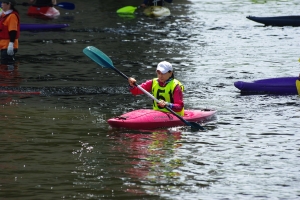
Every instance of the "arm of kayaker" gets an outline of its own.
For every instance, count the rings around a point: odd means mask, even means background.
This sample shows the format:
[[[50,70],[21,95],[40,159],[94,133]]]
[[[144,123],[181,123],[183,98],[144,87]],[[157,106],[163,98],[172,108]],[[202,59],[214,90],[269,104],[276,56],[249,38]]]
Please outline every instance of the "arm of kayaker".
[[[160,100],[157,104],[158,104],[158,106],[162,108],[167,106],[171,108],[172,108],[173,104],[165,101],[164,100]]]
[[[130,86],[131,87],[135,87],[136,81],[134,78],[130,77],[128,78],[128,82]]]
[[[133,95],[137,95],[144,94],[144,92],[139,89],[139,88],[134,85],[134,83],[137,81],[133,78],[132,77],[128,78],[128,79],[130,87],[130,89],[129,87],[130,91]],[[151,92],[152,86],[152,80],[149,80],[139,85],[142,87],[142,88],[149,92]]]
[[[183,108],[184,107],[183,98],[183,94],[181,89],[179,85],[174,89],[173,97],[174,103],[165,102],[165,101],[161,100],[158,102],[158,106],[160,107],[164,107],[167,106],[172,109],[172,110],[176,112],[180,112]]]
[[[184,106],[183,97],[183,93],[179,85],[178,84],[174,90],[173,95],[173,96],[174,103],[173,103],[169,106],[172,110],[176,112],[180,112],[183,108]]]

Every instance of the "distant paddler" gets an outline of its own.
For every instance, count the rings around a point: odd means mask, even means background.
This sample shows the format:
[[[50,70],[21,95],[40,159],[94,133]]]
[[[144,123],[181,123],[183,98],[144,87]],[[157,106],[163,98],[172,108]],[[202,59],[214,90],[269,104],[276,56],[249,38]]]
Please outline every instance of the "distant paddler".
[[[28,12],[27,14],[30,16],[42,17],[47,18],[56,18],[61,15],[60,14],[59,10],[58,10],[53,6],[57,4],[57,1],[55,0],[29,0],[32,5],[29,7]]]
[[[172,0],[144,0],[142,4],[141,3],[141,7],[146,8],[144,7],[153,6],[164,6],[164,2],[172,3]]]
[[[164,7],[164,2],[172,3],[172,0],[153,0],[155,1],[149,0],[144,0],[142,4],[141,5],[137,7],[133,6],[126,6],[121,8],[117,10],[117,13],[121,16],[131,15],[134,14],[135,10],[138,8],[144,8],[144,9],[143,13],[147,16],[152,17],[159,17],[168,16],[171,14],[169,9],[166,7]]]
[[[143,12],[146,16],[153,17],[160,17],[169,16],[171,14],[169,9],[166,7],[164,7],[164,2],[172,3],[172,0],[153,0],[155,1],[149,0],[144,0],[142,4],[141,3],[141,7],[145,8]]]

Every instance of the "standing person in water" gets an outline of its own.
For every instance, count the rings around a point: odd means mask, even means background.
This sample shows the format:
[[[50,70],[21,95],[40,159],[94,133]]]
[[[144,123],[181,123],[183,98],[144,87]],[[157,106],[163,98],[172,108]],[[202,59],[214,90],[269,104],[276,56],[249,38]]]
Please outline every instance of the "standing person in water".
[[[41,7],[44,6],[52,6],[57,4],[56,0],[30,0],[30,3],[34,5],[33,6]]]
[[[153,94],[153,96],[159,100],[159,103],[153,100],[153,109],[158,111],[169,112],[165,107],[167,106],[181,116],[185,115],[184,113],[183,91],[184,87],[178,80],[174,78],[174,73],[172,65],[168,61],[163,61],[158,64],[156,70],[157,78],[152,79],[145,82],[140,85],[143,89]],[[138,95],[143,93],[139,88],[135,86],[136,82],[135,78],[129,77],[128,80],[130,86],[130,90],[133,95]]]
[[[1,64],[5,64],[10,65],[14,64],[15,60],[15,54],[17,53],[18,49],[18,39],[20,35],[20,25],[19,12],[15,9],[16,1],[14,0],[2,0],[1,6],[3,11],[0,18],[0,38],[1,60]]]

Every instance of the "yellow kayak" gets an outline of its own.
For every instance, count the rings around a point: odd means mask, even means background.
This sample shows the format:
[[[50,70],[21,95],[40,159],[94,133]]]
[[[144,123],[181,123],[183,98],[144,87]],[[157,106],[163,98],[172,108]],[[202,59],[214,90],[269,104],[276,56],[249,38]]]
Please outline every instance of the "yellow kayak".
[[[145,9],[143,13],[147,16],[152,17],[158,17],[169,16],[171,14],[169,9],[165,7],[159,6],[150,6]]]

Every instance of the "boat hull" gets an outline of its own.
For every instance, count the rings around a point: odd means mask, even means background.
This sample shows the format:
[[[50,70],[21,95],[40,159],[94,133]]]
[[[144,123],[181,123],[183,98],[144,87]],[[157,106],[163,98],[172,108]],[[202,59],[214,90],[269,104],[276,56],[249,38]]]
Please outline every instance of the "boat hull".
[[[238,81],[234,83],[234,86],[240,90],[242,94],[266,94],[287,95],[293,95],[300,94],[300,84],[299,77],[281,77],[277,78],[273,78],[265,79],[258,80],[251,82]]]
[[[60,29],[64,28],[69,27],[69,24],[20,24],[20,31],[32,31],[47,30]]]
[[[169,9],[165,7],[161,6],[150,6],[145,9],[143,13],[147,16],[152,17],[160,17],[169,16],[171,14]]]
[[[253,21],[264,24],[266,26],[300,26],[300,16],[285,16],[267,17],[263,17],[247,16],[247,18]]]
[[[155,129],[172,127],[179,126],[183,126],[186,124],[183,122],[174,115],[170,113],[163,112],[157,111],[150,109],[141,109],[129,112],[117,117],[110,119],[107,121],[110,126],[114,128],[140,129],[147,130]],[[186,121],[193,122],[202,122],[211,120],[215,115],[217,111],[211,110],[185,110],[185,114],[183,117]]]

